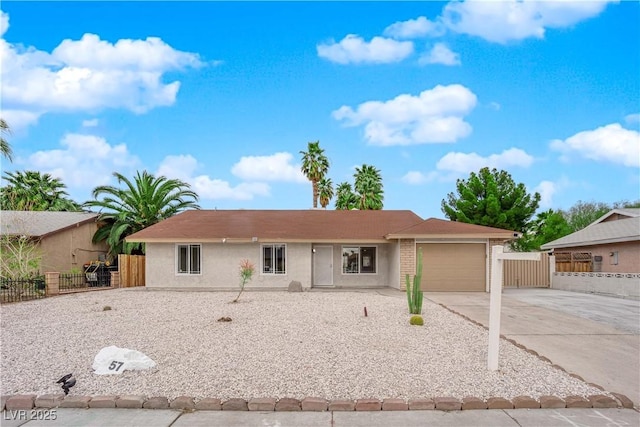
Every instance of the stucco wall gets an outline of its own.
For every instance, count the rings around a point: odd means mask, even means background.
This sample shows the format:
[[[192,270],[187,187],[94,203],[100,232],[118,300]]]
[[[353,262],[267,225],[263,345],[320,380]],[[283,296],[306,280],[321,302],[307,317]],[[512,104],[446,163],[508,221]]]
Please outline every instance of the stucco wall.
[[[261,243],[236,244],[230,243],[206,243],[201,246],[202,255],[201,275],[192,275],[176,274],[176,244],[146,243],[146,286],[150,288],[176,288],[180,289],[199,288],[227,289],[232,290],[238,289],[239,281],[239,263],[244,259],[248,259],[256,266],[256,272],[252,280],[246,285],[245,289],[287,288],[290,282],[294,280],[300,281],[304,287],[309,287],[311,283],[311,244],[303,243],[287,244],[286,267],[286,274],[270,275],[261,273]]]
[[[601,272],[608,273],[640,273],[640,242],[626,242],[624,243],[619,243],[593,246],[589,246],[569,248],[561,248],[555,249],[555,252],[588,252],[592,254],[592,257],[598,256],[602,256]],[[613,264],[613,257],[609,255],[612,252],[618,252],[618,264]]]
[[[41,267],[41,272],[53,271],[58,272],[68,272],[73,269],[82,270],[84,264],[94,260],[98,260],[99,255],[106,254],[108,248],[105,243],[93,244],[92,239],[97,229],[96,223],[87,223],[82,225],[65,230],[43,238],[40,243],[43,256]]]
[[[256,273],[245,289],[287,288],[290,282],[294,280],[300,281],[305,289],[312,285],[312,245],[308,243],[287,243],[286,274],[280,275],[261,274],[261,243],[234,244],[210,243],[202,244],[202,259],[201,274],[197,275],[176,274],[176,244],[147,243],[146,248],[146,286],[150,288],[187,288],[238,289],[238,266],[241,260],[247,258],[256,265]],[[363,244],[359,246],[377,246],[377,274],[342,274],[342,244],[334,244],[333,249],[333,287],[390,287],[390,258],[395,244]]]
[[[551,288],[569,291],[588,293],[593,293],[632,299],[640,299],[640,275],[631,273],[627,274],[599,273],[554,273],[551,278]]]
[[[392,287],[396,289],[401,289],[402,283],[400,275],[400,245],[399,241],[394,241],[389,244],[389,271],[388,286]]]

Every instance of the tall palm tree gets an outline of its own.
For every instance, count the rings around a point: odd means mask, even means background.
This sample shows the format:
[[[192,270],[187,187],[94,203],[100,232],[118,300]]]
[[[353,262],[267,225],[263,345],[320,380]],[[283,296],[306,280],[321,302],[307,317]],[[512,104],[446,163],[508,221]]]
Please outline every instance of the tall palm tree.
[[[319,145],[319,141],[314,142],[309,142],[307,152],[301,151],[302,157],[302,161],[301,170],[304,174],[312,183],[313,199],[313,208],[317,208],[319,195],[318,188],[318,182],[325,176],[328,171],[329,166],[329,162],[327,158],[324,154],[324,149],[321,149]]]
[[[80,205],[69,198],[67,193],[65,184],[58,178],[54,178],[48,173],[43,174],[37,171],[19,171],[15,172],[5,172],[4,177],[8,184],[0,189],[0,202],[3,210],[36,211],[77,211],[81,210]]]
[[[321,179],[318,183],[318,191],[320,204],[324,210],[334,195],[333,185],[331,179],[326,177]]]
[[[144,253],[144,247],[142,243],[126,243],[124,240],[127,236],[172,216],[185,209],[199,209],[197,194],[191,190],[189,184],[177,179],[169,179],[163,176],[157,177],[143,170],[142,174],[138,171],[133,182],[118,172],[113,173],[119,184],[124,184],[124,189],[113,186],[100,186],[95,188],[92,193],[94,200],[86,202],[83,206],[100,208],[100,215],[98,220],[106,224],[97,230],[93,238],[94,242],[106,241],[110,248],[110,255],[122,253],[130,254],[134,251]]]
[[[336,201],[335,205],[337,210],[347,210],[356,209],[358,206],[358,197],[352,190],[351,184],[347,182],[342,182],[337,186],[336,193]]]
[[[379,210],[383,208],[383,189],[382,178],[379,170],[372,166],[364,164],[360,167],[356,167],[354,188],[359,197],[358,208],[362,210]]]
[[[11,131],[7,123],[4,119],[0,118],[0,154],[6,158],[11,162],[12,160],[13,153],[9,143],[5,138],[5,134],[10,134]]]

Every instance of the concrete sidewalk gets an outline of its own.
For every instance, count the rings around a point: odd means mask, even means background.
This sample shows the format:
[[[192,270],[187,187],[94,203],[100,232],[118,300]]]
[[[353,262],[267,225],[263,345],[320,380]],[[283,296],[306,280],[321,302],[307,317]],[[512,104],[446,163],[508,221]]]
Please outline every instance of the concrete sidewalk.
[[[569,372],[579,375],[586,381],[600,385],[607,391],[624,394],[633,401],[637,409],[640,399],[640,302],[604,296],[547,289],[521,289],[505,289],[502,300],[501,333],[545,357]],[[489,311],[489,293],[463,293],[425,293],[425,298],[441,304],[488,327]]]
[[[295,427],[370,427],[455,426],[501,427],[566,426],[596,427],[607,426],[637,426],[640,421],[640,414],[632,409],[561,409],[473,410],[449,412],[437,411],[359,412],[258,412],[236,411],[199,411],[188,413],[172,410],[128,409],[72,409],[61,408],[55,409],[56,420],[12,420],[12,414],[7,411],[3,412],[2,427],[13,427],[23,426],[30,427],[88,427],[207,427],[220,426],[229,427],[262,426]]]

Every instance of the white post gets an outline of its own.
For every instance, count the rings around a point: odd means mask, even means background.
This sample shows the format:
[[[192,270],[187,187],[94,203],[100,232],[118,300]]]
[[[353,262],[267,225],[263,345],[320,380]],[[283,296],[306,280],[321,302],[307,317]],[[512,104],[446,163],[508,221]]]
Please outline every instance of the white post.
[[[492,371],[498,370],[499,358],[500,325],[503,267],[503,263],[500,256],[503,252],[503,246],[496,245],[492,247],[491,271],[490,290],[490,308],[489,331],[488,362],[488,369]]]
[[[551,255],[550,257],[549,255],[549,266],[550,264],[549,273],[550,277],[549,278],[550,288],[551,288],[555,287],[553,285],[554,277],[556,270],[555,256]]]

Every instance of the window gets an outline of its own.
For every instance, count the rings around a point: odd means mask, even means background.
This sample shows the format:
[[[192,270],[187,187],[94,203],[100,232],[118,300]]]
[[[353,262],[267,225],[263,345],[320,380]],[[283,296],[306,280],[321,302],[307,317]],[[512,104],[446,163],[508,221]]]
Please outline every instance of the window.
[[[375,274],[377,271],[377,247],[342,247],[343,257],[343,274]]]
[[[282,244],[269,244],[267,245],[262,245],[262,274],[286,274],[286,245]]]
[[[189,244],[187,245],[177,245],[177,274],[201,274],[201,246],[198,244]]]

